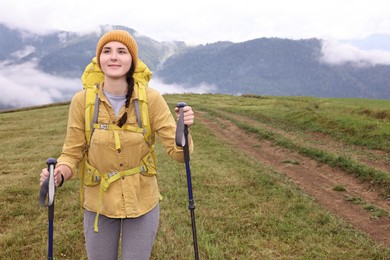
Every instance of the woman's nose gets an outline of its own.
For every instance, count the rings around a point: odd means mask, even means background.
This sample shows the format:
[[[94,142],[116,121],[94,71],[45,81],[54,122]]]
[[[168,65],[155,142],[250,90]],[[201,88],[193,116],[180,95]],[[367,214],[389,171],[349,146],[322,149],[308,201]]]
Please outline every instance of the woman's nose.
[[[116,59],[116,54],[117,53],[113,52],[112,51],[110,59],[112,60],[116,60],[117,58]]]

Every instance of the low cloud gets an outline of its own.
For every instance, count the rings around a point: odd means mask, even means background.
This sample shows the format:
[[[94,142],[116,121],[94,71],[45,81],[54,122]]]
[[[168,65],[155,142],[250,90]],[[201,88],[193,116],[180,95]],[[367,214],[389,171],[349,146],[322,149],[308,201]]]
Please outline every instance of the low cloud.
[[[78,90],[82,89],[82,85],[80,79],[69,79],[48,74],[38,70],[35,62],[30,62],[22,64],[14,64],[8,61],[0,62],[0,84],[2,87],[2,93],[0,97],[0,104],[13,107],[23,107],[47,104],[57,102],[70,100],[73,94]]]
[[[35,49],[35,47],[31,46],[27,45],[29,46],[27,46],[23,49],[12,53],[11,56],[19,60],[33,53],[34,53]]]
[[[149,84],[150,87],[158,91],[162,94],[175,94],[192,93],[196,94],[213,93],[216,91],[216,87],[212,85],[202,84],[195,86],[187,86],[176,84],[167,84],[163,83],[160,79],[156,78],[152,78]]]
[[[390,65],[390,52],[386,51],[378,50],[361,50],[349,44],[341,43],[335,41],[329,40],[324,40],[322,45],[321,54],[321,62],[334,65],[341,65],[349,63],[356,66],[363,67],[379,65]]]
[[[4,61],[0,63],[0,84],[2,87],[2,92],[0,96],[0,105],[10,107],[24,107],[48,104],[56,102],[69,101],[76,92],[82,90],[82,84],[80,78],[71,79],[57,76],[45,73],[39,70],[35,62],[31,62],[20,64],[14,64],[9,61]],[[165,84],[157,78],[153,78],[148,85],[163,94],[200,93],[213,93],[216,87],[204,84],[190,87],[176,84]],[[26,50],[17,55],[22,57],[31,50]]]

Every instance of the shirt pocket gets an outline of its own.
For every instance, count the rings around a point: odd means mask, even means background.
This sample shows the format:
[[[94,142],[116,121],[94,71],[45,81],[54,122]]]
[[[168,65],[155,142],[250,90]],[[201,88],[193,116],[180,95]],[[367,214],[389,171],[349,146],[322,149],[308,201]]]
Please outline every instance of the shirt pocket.
[[[144,135],[140,132],[136,132],[128,130],[120,130],[119,133],[121,144],[125,147],[134,146],[138,146],[144,143],[145,143]],[[135,128],[139,128],[136,117],[135,115],[129,115],[127,122],[127,124]]]
[[[91,147],[96,146],[103,146],[107,147],[112,143],[114,142],[114,136],[113,131],[103,129],[103,126],[102,129],[93,129],[92,137],[90,143],[91,143]],[[110,122],[110,117],[104,113],[100,113],[103,111],[99,110],[99,114],[98,125],[108,125]]]

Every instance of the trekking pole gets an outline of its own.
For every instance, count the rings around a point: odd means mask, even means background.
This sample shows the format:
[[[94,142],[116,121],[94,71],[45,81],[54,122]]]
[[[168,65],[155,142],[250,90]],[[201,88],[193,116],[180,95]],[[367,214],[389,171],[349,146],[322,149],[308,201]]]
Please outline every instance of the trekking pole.
[[[189,145],[188,142],[188,126],[184,124],[184,115],[183,108],[187,103],[181,102],[176,105],[179,109],[179,119],[177,124],[176,135],[176,145],[183,147],[184,158],[186,169],[187,180],[188,194],[189,204],[188,208],[190,211],[192,227],[193,240],[194,250],[195,259],[198,260],[199,258],[196,232],[195,215],[194,211],[195,209],[195,205],[193,197],[192,189],[192,185],[190,165]]]
[[[54,199],[55,193],[54,172],[55,166],[57,162],[55,158],[48,158],[46,162],[47,166],[48,166],[49,176],[43,183],[40,190],[40,202],[41,206],[48,207],[48,260],[53,260],[53,232],[54,210]]]

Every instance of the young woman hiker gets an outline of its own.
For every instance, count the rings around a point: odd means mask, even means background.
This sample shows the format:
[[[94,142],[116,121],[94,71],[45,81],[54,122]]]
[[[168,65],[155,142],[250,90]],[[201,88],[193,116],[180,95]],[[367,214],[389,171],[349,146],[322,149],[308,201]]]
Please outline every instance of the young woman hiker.
[[[144,132],[138,122],[136,101],[141,101],[142,91],[133,77],[136,69],[143,64],[138,58],[138,48],[134,39],[128,32],[121,30],[113,30],[103,35],[97,44],[96,51],[97,62],[104,75],[104,80],[97,89],[98,105],[97,123],[93,125],[92,134],[89,143],[86,137],[86,95],[85,90],[75,93],[70,106],[66,138],[54,173],[56,187],[75,175],[77,166],[87,154],[83,185],[84,230],[87,254],[89,260],[104,259],[118,259],[118,249],[121,248],[122,259],[149,259],[159,223],[159,201],[161,197],[157,183],[154,153],[152,144],[145,141]],[[183,149],[175,144],[176,122],[162,96],[155,90],[145,87],[150,128],[153,142],[155,133],[169,155],[178,162],[184,162]],[[191,106],[184,106],[184,123],[189,126],[193,125],[194,115]],[[48,177],[48,169],[43,169],[40,175],[40,184]],[[189,144],[191,151],[193,146],[190,135]],[[175,108],[177,118],[180,112]]]

